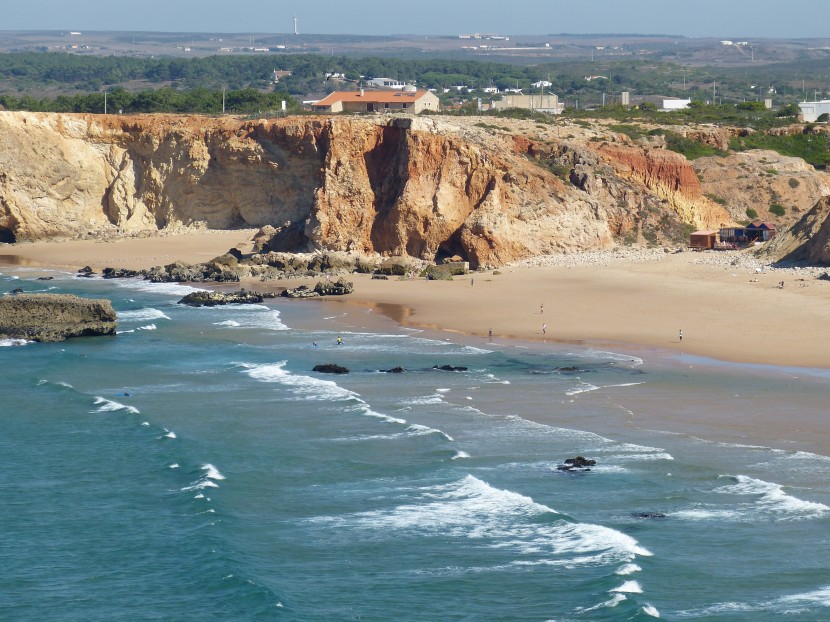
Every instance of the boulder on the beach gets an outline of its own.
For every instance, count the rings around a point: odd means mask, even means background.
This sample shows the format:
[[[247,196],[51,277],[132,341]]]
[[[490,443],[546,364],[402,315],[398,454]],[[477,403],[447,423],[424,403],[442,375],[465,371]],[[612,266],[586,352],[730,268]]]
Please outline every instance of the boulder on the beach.
[[[325,281],[319,281],[313,290],[321,296],[344,295],[353,293],[354,289],[354,286],[352,282],[346,282],[342,277],[335,282]]]
[[[338,374],[344,374],[349,373],[349,369],[345,367],[336,364],[330,363],[325,364],[318,364],[313,367],[312,371],[321,373]]]
[[[561,471],[591,471],[590,467],[595,466],[596,465],[596,461],[592,459],[587,459],[581,456],[577,456],[573,458],[566,459],[563,464],[557,466],[557,469]]]
[[[225,305],[230,304],[257,304],[263,302],[263,296],[256,292],[249,292],[243,289],[237,292],[223,292],[199,291],[188,294],[178,301],[178,304],[183,304],[196,307],[208,306],[208,307]]]
[[[463,366],[453,366],[446,364],[444,365],[436,365],[431,369],[454,372],[463,372],[468,370],[468,368]]]
[[[138,276],[139,271],[122,268],[105,267],[102,271],[102,277],[105,279],[130,278]]]
[[[85,266],[77,271],[77,275],[81,277],[90,278],[96,274],[90,266]]]
[[[102,335],[114,335],[116,330],[116,314],[109,300],[82,298],[74,295],[41,293],[33,294],[20,293],[14,296],[3,296],[0,300],[0,337],[45,342],[56,342],[72,337]]]
[[[292,289],[291,288],[284,290],[281,294],[281,296],[293,299],[312,298],[321,296],[316,291],[305,285],[303,285]]]

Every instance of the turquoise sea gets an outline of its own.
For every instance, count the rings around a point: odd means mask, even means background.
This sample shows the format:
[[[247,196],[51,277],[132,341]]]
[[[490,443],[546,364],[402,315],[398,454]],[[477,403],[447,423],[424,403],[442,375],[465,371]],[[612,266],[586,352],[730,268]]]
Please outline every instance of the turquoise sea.
[[[830,457],[821,453],[830,376],[820,371],[732,365],[674,355],[556,344],[489,343],[402,328],[354,305],[277,300],[266,305],[196,309],[175,304],[189,287],[77,278],[59,271],[46,283],[26,268],[3,266],[0,292],[17,287],[110,298],[119,313],[119,335],[47,344],[0,341],[0,569],[0,621],[190,620],[365,621],[830,620]],[[556,467],[577,454],[598,461],[590,472],[564,473]],[[330,377],[310,371],[326,361],[348,366],[350,374]],[[443,364],[468,367],[463,373],[433,370]],[[380,372],[398,365],[407,369],[402,375]]]

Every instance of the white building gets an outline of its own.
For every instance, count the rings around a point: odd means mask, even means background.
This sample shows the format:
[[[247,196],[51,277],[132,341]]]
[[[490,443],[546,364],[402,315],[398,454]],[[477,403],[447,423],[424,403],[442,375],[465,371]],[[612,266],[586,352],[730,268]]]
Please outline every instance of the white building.
[[[373,78],[367,81],[367,86],[373,87],[386,88],[398,90],[402,90],[406,87],[406,83],[388,78],[380,77],[378,78]]]
[[[802,102],[798,103],[800,110],[799,118],[804,122],[815,122],[819,116],[826,113],[830,114],[830,100],[819,100],[821,101],[809,102]]]
[[[683,109],[688,108],[691,102],[691,99],[663,99],[662,109],[665,111],[674,111]]]
[[[552,82],[544,80],[539,80],[541,81],[536,82],[531,85],[534,88],[548,88],[552,86]]]
[[[564,106],[558,101],[558,96],[553,94],[545,95],[520,95],[502,95],[502,100],[493,102],[493,109],[519,108],[554,114],[560,114],[563,110]]]

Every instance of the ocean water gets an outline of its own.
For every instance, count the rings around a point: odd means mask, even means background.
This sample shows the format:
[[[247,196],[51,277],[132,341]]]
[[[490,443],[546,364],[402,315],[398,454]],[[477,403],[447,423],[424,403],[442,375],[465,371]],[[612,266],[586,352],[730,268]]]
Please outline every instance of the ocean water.
[[[79,279],[56,271],[54,282],[35,281],[30,270],[3,267],[0,289],[44,290],[110,298],[119,313],[119,334],[113,338],[85,338],[52,345],[0,341],[0,492],[0,620],[15,620],[553,621],[604,620],[830,620],[830,564],[828,560],[830,458],[818,450],[830,379],[820,372],[764,368],[563,346],[452,341],[378,320],[361,307],[278,300],[267,305],[197,309],[176,305],[187,286]],[[598,461],[590,472],[564,473],[557,466],[578,454]],[[314,373],[311,367],[326,361],[348,366],[352,372],[339,377]],[[433,370],[443,364],[468,367],[466,373]],[[401,365],[406,374],[380,372]]]

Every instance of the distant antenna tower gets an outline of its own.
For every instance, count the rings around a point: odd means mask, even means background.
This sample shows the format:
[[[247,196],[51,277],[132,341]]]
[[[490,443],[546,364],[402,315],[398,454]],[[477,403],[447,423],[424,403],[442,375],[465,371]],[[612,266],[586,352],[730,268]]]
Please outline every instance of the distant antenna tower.
[[[293,19],[294,25],[294,34],[295,36],[299,34],[298,31],[298,23],[297,18],[295,15]]]

